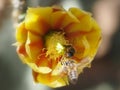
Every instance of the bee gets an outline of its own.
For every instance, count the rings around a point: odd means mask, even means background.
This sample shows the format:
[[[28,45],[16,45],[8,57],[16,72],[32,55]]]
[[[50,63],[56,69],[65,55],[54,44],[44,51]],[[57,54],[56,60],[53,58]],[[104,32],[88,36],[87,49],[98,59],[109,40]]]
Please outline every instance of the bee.
[[[63,65],[62,72],[62,73],[66,74],[68,77],[69,82],[72,84],[76,84],[78,80],[79,75],[81,71],[81,69],[82,71],[85,66],[86,68],[86,64],[88,64],[90,60],[88,59],[90,58],[85,58],[81,60],[82,61],[78,63],[73,59],[69,58],[65,58],[64,56],[64,60],[61,61],[62,67]]]
[[[70,83],[75,84],[76,84],[77,80],[78,80],[78,76],[77,69],[75,61],[71,59],[74,55],[75,51],[75,49],[71,46],[73,45],[64,45],[65,49],[65,55],[62,57],[61,62],[62,66],[63,64],[63,72],[67,74],[68,76],[68,80],[69,78]]]
[[[75,49],[71,46],[73,45],[67,45],[69,46],[64,46],[66,47],[66,51],[65,55],[61,58],[61,64],[63,68],[62,67],[62,72],[66,74],[68,77],[69,82],[72,84],[76,84],[78,80],[79,74],[80,69],[79,71],[80,68],[82,70],[86,65],[87,64],[88,64],[89,59],[87,58],[82,59],[78,64],[75,60],[77,58],[73,59],[75,51]]]
[[[64,62],[63,66],[64,68],[63,67],[63,72],[67,74],[68,76],[69,82],[73,84],[76,84],[78,79],[77,67],[76,66],[75,62],[72,60],[68,60]]]

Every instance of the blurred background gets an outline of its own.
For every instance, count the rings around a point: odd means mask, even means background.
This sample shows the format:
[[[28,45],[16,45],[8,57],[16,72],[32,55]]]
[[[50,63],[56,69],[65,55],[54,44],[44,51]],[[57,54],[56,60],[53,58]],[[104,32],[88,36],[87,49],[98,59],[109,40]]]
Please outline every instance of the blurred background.
[[[120,9],[120,0],[26,0],[26,5],[18,1],[25,1],[23,0],[0,0],[0,90],[120,90]],[[43,85],[39,84],[38,85],[34,84],[31,72],[31,70],[28,66],[23,64],[20,60],[16,53],[16,48],[12,45],[15,41],[15,30],[14,25],[16,24],[17,20],[17,14],[22,13],[24,14],[25,11],[27,6],[31,7],[35,7],[39,5],[40,6],[62,5],[65,9],[67,9],[71,7],[76,7],[81,8],[92,13],[93,17],[96,19],[100,26],[102,30],[102,34],[103,38],[101,45],[95,59],[92,64],[91,68],[89,69],[86,68],[83,73],[79,76],[79,79],[77,84],[55,89],[50,88]],[[16,14],[12,11],[18,10],[18,9],[22,11]],[[24,6],[23,8],[19,8],[19,5]]]

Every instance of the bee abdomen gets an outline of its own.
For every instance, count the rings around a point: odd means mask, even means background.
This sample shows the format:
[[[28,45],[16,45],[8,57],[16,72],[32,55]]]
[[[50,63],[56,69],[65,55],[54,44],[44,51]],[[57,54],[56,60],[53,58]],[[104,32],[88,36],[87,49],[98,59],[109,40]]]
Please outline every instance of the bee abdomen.
[[[70,83],[75,84],[76,84],[78,79],[78,75],[77,71],[73,70],[71,72],[70,70],[69,77]]]

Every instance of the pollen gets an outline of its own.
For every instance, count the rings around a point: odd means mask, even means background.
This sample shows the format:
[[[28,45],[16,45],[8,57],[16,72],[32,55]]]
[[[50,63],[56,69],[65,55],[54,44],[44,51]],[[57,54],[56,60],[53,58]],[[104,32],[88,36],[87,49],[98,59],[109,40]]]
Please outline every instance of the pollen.
[[[51,32],[47,34],[45,38],[45,42],[46,50],[47,50],[46,55],[49,56],[50,59],[54,59],[54,60],[58,58],[64,54],[65,52],[63,45],[67,45],[67,41],[68,42],[65,38],[64,33],[60,32],[58,32],[54,31],[56,32]]]
[[[63,44],[62,46],[59,42],[58,44],[57,42],[56,49],[58,52],[58,53],[62,53],[64,50]]]

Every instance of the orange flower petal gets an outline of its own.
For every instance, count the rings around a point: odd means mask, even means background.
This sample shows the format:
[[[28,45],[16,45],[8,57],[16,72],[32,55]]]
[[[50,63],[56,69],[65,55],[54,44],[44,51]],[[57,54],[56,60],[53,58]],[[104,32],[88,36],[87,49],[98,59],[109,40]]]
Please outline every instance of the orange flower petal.
[[[25,48],[25,44],[18,44],[17,48],[17,52],[19,56],[23,62],[24,63],[29,64],[27,63],[32,63],[34,61],[28,57],[30,56],[28,56]]]
[[[68,25],[74,22],[80,22],[75,18],[77,17],[73,16],[70,12],[60,11],[56,11],[58,12],[54,12],[51,16],[51,24],[52,28],[57,29],[62,29]]]
[[[61,24],[63,19],[65,18],[66,14],[66,12],[62,11],[59,11],[52,13],[51,16],[50,22],[51,21],[50,23],[53,29],[59,28]]]
[[[40,53],[43,48],[43,42],[42,37],[36,35],[30,32],[28,32],[28,35],[25,47],[26,47],[26,51],[29,56],[33,61],[37,59],[37,57]]]

